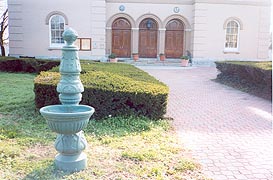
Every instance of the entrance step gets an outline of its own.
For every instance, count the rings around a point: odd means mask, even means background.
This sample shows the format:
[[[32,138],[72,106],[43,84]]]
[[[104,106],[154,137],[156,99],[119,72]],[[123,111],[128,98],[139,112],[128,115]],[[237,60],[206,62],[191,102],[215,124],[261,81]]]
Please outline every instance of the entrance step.
[[[129,64],[131,64],[137,66],[181,66],[181,60],[179,59],[167,59],[163,61],[161,61],[155,58],[148,58],[150,59],[144,58],[140,58],[139,60],[135,61],[131,59],[119,59],[119,62],[123,62]]]

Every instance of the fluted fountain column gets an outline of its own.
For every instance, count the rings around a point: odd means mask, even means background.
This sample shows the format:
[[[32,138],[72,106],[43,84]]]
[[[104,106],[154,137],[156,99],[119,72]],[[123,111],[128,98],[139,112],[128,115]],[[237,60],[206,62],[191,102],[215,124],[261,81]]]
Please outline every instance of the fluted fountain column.
[[[57,86],[57,90],[60,94],[59,93],[59,98],[62,104],[73,104],[77,105],[81,101],[82,95],[81,93],[85,90],[84,89],[79,76],[80,76],[81,68],[79,59],[78,54],[78,48],[73,44],[75,40],[76,40],[78,36],[77,32],[70,28],[69,28],[63,33],[63,37],[66,42],[66,44],[62,49],[62,56],[61,60],[60,69],[59,70],[61,75],[61,79]]]

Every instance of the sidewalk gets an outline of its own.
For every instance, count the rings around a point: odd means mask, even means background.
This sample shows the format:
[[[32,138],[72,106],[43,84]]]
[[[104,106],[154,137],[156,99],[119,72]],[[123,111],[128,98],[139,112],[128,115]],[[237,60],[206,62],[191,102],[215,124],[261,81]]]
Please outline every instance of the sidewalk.
[[[170,89],[169,101],[168,103],[167,116],[174,118],[174,125],[181,138],[186,148],[192,150],[192,155],[203,167],[204,172],[207,176],[217,180],[272,180],[272,155],[273,151],[272,144],[272,121],[271,102],[242,92],[226,86],[216,83],[210,80],[216,78],[217,72],[214,67],[172,68],[159,69],[161,67],[139,67],[168,85]]]

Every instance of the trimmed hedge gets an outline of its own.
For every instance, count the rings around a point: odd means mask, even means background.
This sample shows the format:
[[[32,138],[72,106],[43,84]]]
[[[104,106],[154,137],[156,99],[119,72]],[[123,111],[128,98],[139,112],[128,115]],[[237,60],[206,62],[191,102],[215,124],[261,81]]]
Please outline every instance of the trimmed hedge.
[[[217,81],[227,84],[247,92],[263,98],[271,100],[272,98],[272,62],[266,61],[268,62],[263,62],[231,61],[225,61],[221,62],[219,61],[214,63],[216,63],[216,67],[221,73],[217,77]]]
[[[11,72],[18,72],[35,73],[39,73],[42,71],[46,71],[60,64],[60,61],[52,60],[44,60],[32,58],[21,58],[5,57],[1,57],[0,60],[0,71]]]
[[[140,116],[146,116],[153,119],[162,118],[166,112],[168,93],[168,87],[151,76],[147,73],[132,66],[127,64],[114,63],[82,63],[82,69],[81,80],[85,89],[83,95],[81,104],[85,104],[94,107],[96,111],[93,116],[95,119],[101,119],[110,116],[116,116],[120,115],[125,116],[135,115]],[[39,108],[43,106],[54,104],[59,104],[58,94],[56,90],[57,83],[59,83],[60,75],[57,68],[55,68],[49,72],[43,72],[35,78],[34,90],[36,107]]]

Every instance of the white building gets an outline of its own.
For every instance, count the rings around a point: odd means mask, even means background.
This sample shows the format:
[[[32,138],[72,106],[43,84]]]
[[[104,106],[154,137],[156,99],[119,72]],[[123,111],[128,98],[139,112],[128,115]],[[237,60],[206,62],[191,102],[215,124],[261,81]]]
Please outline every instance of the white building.
[[[81,58],[88,59],[100,59],[106,56],[112,52],[117,54],[119,58],[131,58],[132,53],[138,53],[140,58],[156,58],[160,53],[164,53],[167,58],[177,58],[189,51],[192,55],[194,60],[199,61],[231,59],[240,60],[268,60],[268,54],[270,35],[270,0],[83,0],[79,1],[71,0],[48,0],[44,1],[30,0],[8,0],[8,6],[9,10],[10,56],[60,57],[60,48],[64,43],[61,35],[64,29],[69,26],[75,29],[79,35],[78,44],[80,48],[79,54]]]

